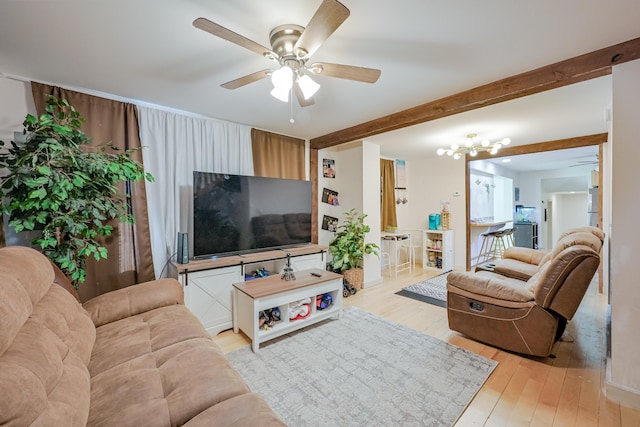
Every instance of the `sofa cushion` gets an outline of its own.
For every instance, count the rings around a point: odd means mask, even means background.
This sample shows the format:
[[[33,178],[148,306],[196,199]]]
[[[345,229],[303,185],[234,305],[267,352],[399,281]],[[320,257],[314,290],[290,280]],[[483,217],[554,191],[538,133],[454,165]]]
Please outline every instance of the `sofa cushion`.
[[[286,426],[276,415],[261,397],[254,393],[248,393],[231,398],[213,407],[209,408],[188,422],[185,426],[190,427],[209,427],[213,425],[230,426],[257,426],[261,427],[276,426]]]
[[[90,382],[87,366],[95,338],[95,329],[88,315],[72,295],[53,282],[54,274],[48,259],[30,248],[11,247],[0,249],[0,280],[2,284],[2,297],[0,301],[0,317],[2,321],[0,344],[0,425],[17,425],[44,424],[49,425],[82,426],[86,424],[89,411]]]
[[[532,264],[515,259],[508,258],[504,258],[496,262],[494,269],[495,272],[505,276],[514,278],[526,281],[536,273],[538,269],[538,264]]]
[[[584,227],[579,227],[571,229],[563,233],[558,237],[558,241],[562,239],[568,235],[580,232],[584,232],[589,233],[595,236],[602,242],[604,242],[604,238],[605,236],[604,232],[600,229],[596,227],[590,226],[582,226]]]
[[[180,283],[175,279],[167,278],[126,287],[97,296],[84,303],[84,307],[91,317],[95,325],[99,326],[141,313],[169,305],[184,304],[184,295]]]
[[[549,255],[549,259],[554,258],[564,250],[573,246],[581,245],[586,246],[592,249],[597,253],[599,253],[602,246],[602,242],[599,237],[589,232],[574,232],[559,239]]]
[[[250,392],[248,387],[194,316],[182,304],[157,309],[98,327],[96,342],[89,367],[91,374],[91,408],[88,422],[93,425],[181,425],[208,408],[230,398]]]

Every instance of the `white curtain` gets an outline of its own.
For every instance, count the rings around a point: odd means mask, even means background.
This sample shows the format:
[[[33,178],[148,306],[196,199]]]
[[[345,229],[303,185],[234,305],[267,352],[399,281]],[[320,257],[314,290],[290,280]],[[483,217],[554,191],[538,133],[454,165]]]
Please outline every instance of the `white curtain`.
[[[156,279],[166,275],[166,265],[177,249],[177,232],[188,232],[190,248],[192,252],[192,218],[193,212],[192,199],[193,171],[199,171],[247,175],[253,175],[251,139],[251,128],[243,125],[211,119],[194,118],[138,105],[139,115],[140,139],[145,170],[154,176],[156,182],[147,184],[147,198],[153,260]]]

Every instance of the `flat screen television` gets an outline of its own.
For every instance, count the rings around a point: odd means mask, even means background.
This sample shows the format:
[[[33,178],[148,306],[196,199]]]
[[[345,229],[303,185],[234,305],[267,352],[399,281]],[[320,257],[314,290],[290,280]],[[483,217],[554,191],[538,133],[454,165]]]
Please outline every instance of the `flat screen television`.
[[[246,253],[260,250],[291,247],[311,243],[311,229],[312,189],[309,181],[214,173],[194,171],[193,178],[193,257],[197,259]]]

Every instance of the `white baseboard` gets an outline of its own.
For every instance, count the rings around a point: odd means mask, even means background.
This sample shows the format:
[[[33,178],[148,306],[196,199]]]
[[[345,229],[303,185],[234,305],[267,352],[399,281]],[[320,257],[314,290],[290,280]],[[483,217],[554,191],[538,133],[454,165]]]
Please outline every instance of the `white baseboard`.
[[[379,278],[372,280],[363,283],[363,289],[366,288],[372,287],[383,283],[383,279],[384,278],[380,277]]]
[[[615,401],[625,406],[640,409],[640,391],[628,388],[622,385],[612,383],[610,380],[611,376],[610,368],[611,364],[610,358],[607,358],[606,365],[605,394],[608,399]]]

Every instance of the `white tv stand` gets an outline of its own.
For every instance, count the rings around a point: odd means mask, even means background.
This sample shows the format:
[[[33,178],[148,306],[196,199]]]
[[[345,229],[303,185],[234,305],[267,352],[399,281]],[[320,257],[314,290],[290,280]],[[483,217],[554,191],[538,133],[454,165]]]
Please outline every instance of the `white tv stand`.
[[[209,334],[214,335],[233,327],[232,284],[245,281],[245,274],[249,274],[259,268],[264,268],[275,275],[279,276],[286,262],[287,254],[291,256],[291,265],[295,272],[315,268],[325,270],[327,247],[311,244],[298,247],[258,252],[212,259],[192,260],[187,264],[182,264],[172,261],[169,267],[169,276],[178,279],[182,285],[184,293],[185,305],[201,322]]]

